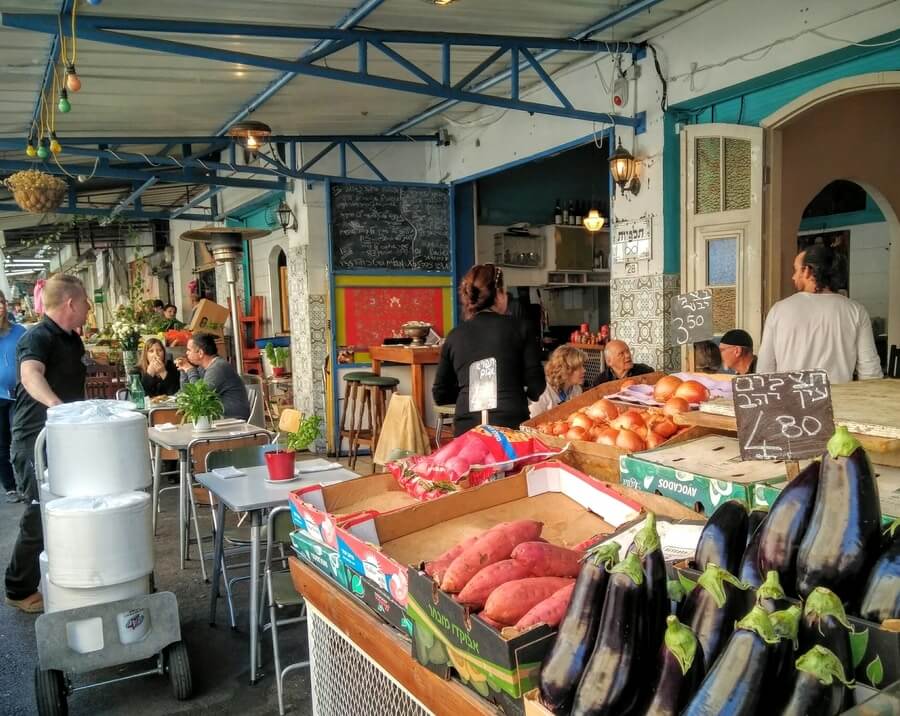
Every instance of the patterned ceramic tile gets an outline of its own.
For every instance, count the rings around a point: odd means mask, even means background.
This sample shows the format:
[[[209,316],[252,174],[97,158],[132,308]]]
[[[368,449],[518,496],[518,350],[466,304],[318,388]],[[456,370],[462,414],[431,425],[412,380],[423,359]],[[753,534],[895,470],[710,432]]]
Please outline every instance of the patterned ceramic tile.
[[[680,352],[669,348],[669,305],[671,297],[678,293],[679,275],[653,275],[643,277],[614,279],[611,284],[611,329],[614,337],[626,341],[631,348],[636,361],[646,363],[656,368],[671,371],[677,369],[676,361],[680,361]]]

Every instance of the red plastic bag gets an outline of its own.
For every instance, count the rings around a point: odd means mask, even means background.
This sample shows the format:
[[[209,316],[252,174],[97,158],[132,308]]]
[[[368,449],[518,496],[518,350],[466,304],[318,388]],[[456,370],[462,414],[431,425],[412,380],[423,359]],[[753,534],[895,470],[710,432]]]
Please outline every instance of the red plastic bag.
[[[420,500],[429,500],[517,472],[526,465],[557,456],[560,451],[550,448],[538,439],[524,432],[501,427],[479,426],[456,438],[429,456],[414,456],[387,463],[386,467],[398,482],[412,496]]]

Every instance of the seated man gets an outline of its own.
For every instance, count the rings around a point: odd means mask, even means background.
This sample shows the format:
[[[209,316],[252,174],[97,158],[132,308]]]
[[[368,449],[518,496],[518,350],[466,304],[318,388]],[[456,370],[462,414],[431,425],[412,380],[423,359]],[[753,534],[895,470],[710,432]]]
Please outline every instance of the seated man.
[[[749,333],[740,329],[731,329],[724,334],[719,344],[719,349],[723,366],[737,375],[752,374],[756,372],[757,357],[753,352],[753,340]]]
[[[606,369],[599,375],[595,385],[607,382],[650,373],[655,370],[646,364],[634,363],[629,346],[622,340],[613,340],[608,342],[604,350]]]
[[[213,388],[222,400],[225,417],[246,420],[250,418],[250,405],[245,385],[233,366],[225,360],[218,357],[214,336],[206,333],[195,333],[188,342],[185,356],[176,359],[175,363],[181,374],[181,384],[203,380]]]

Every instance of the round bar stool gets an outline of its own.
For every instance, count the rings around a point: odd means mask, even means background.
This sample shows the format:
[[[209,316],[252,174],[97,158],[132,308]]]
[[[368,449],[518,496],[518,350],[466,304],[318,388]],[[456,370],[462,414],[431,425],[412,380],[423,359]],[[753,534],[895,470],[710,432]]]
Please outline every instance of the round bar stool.
[[[360,383],[363,393],[355,423],[356,429],[351,437],[350,460],[349,465],[350,469],[354,469],[357,460],[359,444],[368,444],[373,455],[376,447],[385,416],[387,400],[396,389],[399,383],[399,379],[377,375],[367,377],[361,378]],[[368,430],[363,430],[362,425],[368,423]]]
[[[358,401],[361,402],[362,392],[359,381],[367,377],[378,375],[368,371],[356,371],[345,374],[343,378],[345,385],[343,400],[343,408],[340,421],[339,436],[339,443],[337,447],[337,453],[339,456],[344,437],[348,438],[348,445],[352,445],[354,418]],[[346,426],[348,414],[350,418],[350,427]]]

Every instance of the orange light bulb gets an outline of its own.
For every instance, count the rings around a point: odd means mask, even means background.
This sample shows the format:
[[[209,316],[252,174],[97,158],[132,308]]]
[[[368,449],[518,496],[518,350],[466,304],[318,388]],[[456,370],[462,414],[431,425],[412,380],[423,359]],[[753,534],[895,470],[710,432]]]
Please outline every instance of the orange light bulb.
[[[74,65],[69,65],[66,69],[66,88],[72,92],[77,92],[82,88],[82,83],[75,69]]]

